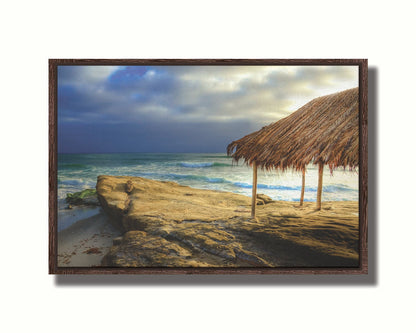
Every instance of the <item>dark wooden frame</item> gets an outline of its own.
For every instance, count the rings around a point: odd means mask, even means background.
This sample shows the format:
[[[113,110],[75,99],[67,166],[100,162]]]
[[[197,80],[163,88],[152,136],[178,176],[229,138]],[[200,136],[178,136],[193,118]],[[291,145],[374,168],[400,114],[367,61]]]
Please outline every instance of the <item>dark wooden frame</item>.
[[[367,59],[49,59],[49,274],[368,274],[368,218],[367,214],[368,194],[368,65]],[[208,65],[224,66],[231,65],[250,65],[254,66],[277,65],[316,65],[354,65],[359,67],[359,103],[360,107],[359,114],[360,161],[359,176],[359,266],[350,268],[338,268],[334,267],[320,268],[303,268],[299,267],[281,268],[177,268],[126,268],[82,267],[58,267],[57,262],[57,67],[66,65]]]

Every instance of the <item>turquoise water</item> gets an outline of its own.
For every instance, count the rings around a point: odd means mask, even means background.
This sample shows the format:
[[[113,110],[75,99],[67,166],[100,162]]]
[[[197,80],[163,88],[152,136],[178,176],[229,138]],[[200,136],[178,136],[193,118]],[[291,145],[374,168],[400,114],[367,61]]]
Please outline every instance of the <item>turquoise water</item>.
[[[251,196],[252,169],[242,164],[236,165],[232,163],[232,159],[221,153],[203,154],[122,153],[124,154],[58,154],[58,197],[61,204],[67,193],[79,191],[86,188],[95,188],[97,175],[122,175],[143,177],[156,180],[165,180],[174,181],[180,184],[202,189],[211,189],[232,192]],[[301,186],[301,174],[293,172],[277,173],[276,171],[266,172],[259,170],[258,177],[258,193],[264,193],[276,200],[293,201],[299,201]],[[326,167],[324,174],[323,201],[358,200],[358,171],[335,170],[332,176]],[[318,175],[317,168],[312,165],[307,168],[306,178],[305,201],[315,201]]]

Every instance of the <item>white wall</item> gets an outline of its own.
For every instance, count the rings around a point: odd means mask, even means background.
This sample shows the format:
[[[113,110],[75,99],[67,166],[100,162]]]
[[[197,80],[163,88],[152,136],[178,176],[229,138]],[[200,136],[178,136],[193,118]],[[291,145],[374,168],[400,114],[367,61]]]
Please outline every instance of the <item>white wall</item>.
[[[410,331],[413,324],[415,289],[414,284],[414,238],[416,222],[411,210],[414,206],[413,154],[415,114],[414,15],[410,1],[380,2],[372,4],[362,1],[254,1],[171,1],[164,4],[158,1],[68,1],[11,1],[2,3],[0,12],[1,102],[0,140],[1,144],[1,207],[2,241],[1,329],[5,332],[109,332],[129,330],[148,332],[262,332],[269,331],[292,332],[367,332],[381,330]],[[47,58],[368,58],[370,69],[370,247],[370,277],[345,276],[207,277],[190,276],[166,277],[123,276],[55,277],[47,274],[48,119]]]

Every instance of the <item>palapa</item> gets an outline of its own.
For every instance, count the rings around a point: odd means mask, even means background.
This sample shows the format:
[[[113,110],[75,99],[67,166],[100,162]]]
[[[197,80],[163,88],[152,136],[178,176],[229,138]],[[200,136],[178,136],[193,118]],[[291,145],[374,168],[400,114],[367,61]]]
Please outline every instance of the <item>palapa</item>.
[[[290,169],[303,172],[308,164],[312,163],[319,166],[319,182],[317,199],[318,209],[320,208],[323,166],[327,165],[331,170],[340,167],[353,169],[359,166],[359,92],[357,87],[333,94],[315,98],[290,115],[280,120],[229,144],[227,148],[227,154],[237,162],[242,159],[246,164],[267,170],[275,169],[284,171]]]

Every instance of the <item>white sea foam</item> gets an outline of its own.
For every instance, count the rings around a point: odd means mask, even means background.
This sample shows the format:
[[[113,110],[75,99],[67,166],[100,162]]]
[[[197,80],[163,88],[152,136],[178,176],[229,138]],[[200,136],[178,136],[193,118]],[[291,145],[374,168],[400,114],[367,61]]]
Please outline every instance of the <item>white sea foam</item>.
[[[65,198],[67,193],[95,187],[97,176],[102,174],[113,175],[123,175],[143,177],[158,180],[171,180],[181,184],[197,188],[227,191],[251,196],[252,178],[252,169],[244,165],[233,165],[232,161],[223,154],[89,154],[75,155],[71,154],[58,156],[58,198]],[[258,192],[266,194],[276,200],[298,201],[300,197],[301,183],[301,174],[289,171],[284,173],[258,171]],[[324,174],[323,200],[358,200],[358,172],[335,170],[332,175],[326,167]],[[312,165],[307,168],[306,177],[305,201],[312,201],[316,200],[316,193],[318,174],[317,168]]]

